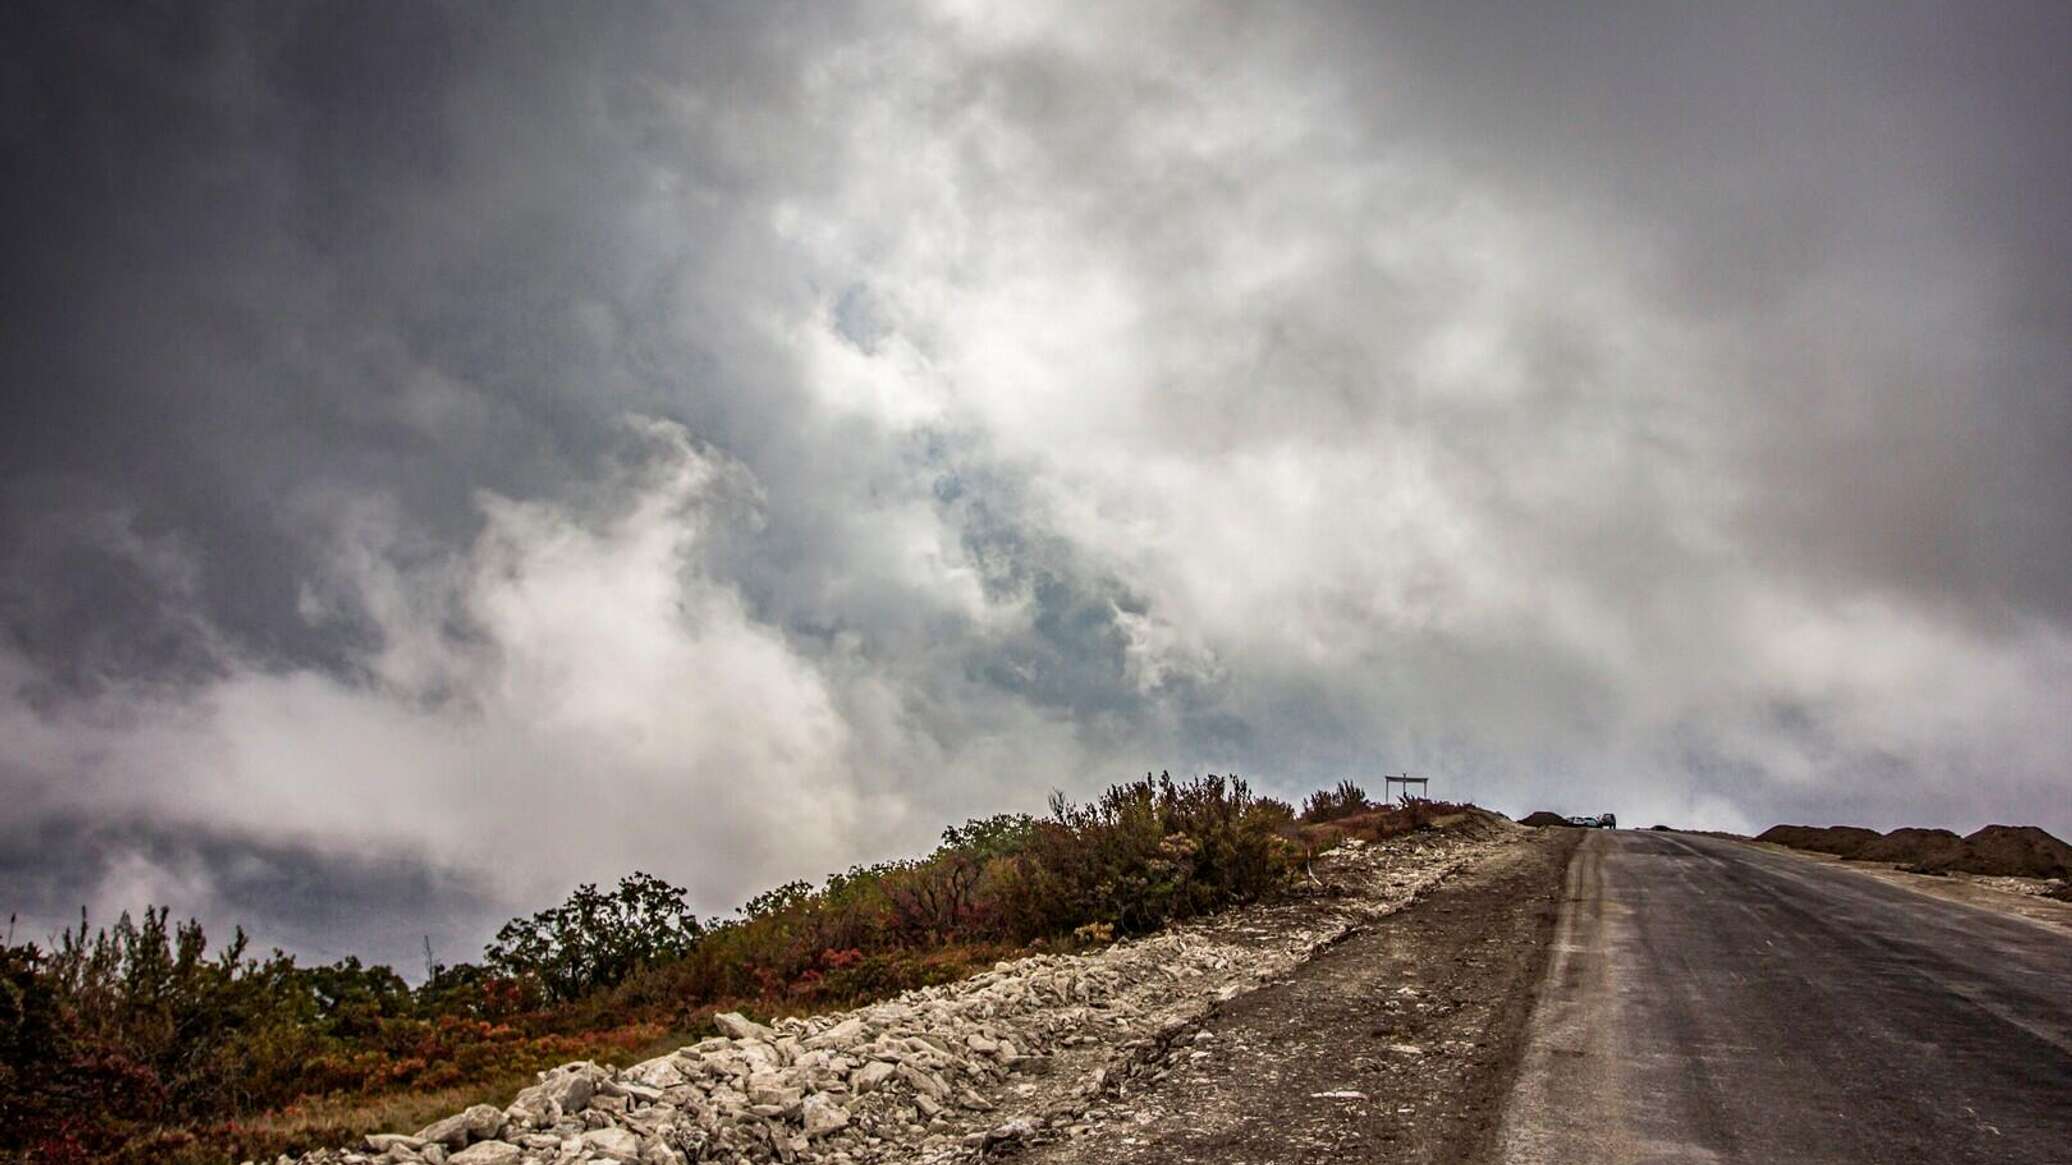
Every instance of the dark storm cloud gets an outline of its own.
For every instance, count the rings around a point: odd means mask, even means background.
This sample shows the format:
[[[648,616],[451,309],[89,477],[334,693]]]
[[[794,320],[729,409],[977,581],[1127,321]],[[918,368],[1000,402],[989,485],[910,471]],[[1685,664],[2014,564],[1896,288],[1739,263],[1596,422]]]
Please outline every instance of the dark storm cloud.
[[[11,794],[72,851],[43,868],[24,829],[0,846],[44,910],[73,895],[185,893],[315,950],[326,933],[385,944],[377,901],[393,891],[403,945],[637,866],[680,880],[716,911],[770,881],[925,844],[946,817],[1020,807],[1147,768],[1241,769],[1280,792],[1411,767],[1524,810],[1551,788],[1584,804],[1724,826],[1822,814],[1959,823],[1970,813],[2054,821],[2072,657],[2072,226],[2056,195],[2072,172],[2072,20],[2061,5],[1602,7],[1559,13],[1450,6],[1023,10],[930,5],[24,5],[0,13],[0,393],[0,660]]]
[[[10,13],[8,152],[17,173],[5,196],[10,314],[7,545],[18,547],[53,535],[49,495],[126,511],[140,529],[188,543],[205,614],[245,647],[288,662],[339,663],[339,646],[296,614],[297,590],[310,573],[308,516],[291,503],[326,490],[386,490],[442,537],[466,536],[476,488],[537,495],[593,468],[620,413],[644,409],[683,415],[709,438],[740,447],[781,440],[757,406],[781,412],[789,380],[767,354],[714,351],[727,337],[671,330],[657,312],[714,310],[698,298],[720,288],[673,283],[684,266],[726,267],[727,208],[652,246],[652,186],[667,177],[737,188],[753,180],[723,149],[663,137],[671,124],[651,84],[687,70],[747,107],[780,100],[785,70],[755,51],[756,32],[723,13],[674,33],[656,14],[628,7],[615,22],[587,22],[546,5],[488,11],[426,5],[386,14],[353,5],[186,7],[21,7]],[[31,561],[9,573],[62,623],[86,621],[96,595],[28,574]],[[24,645],[58,669],[77,669],[73,639],[39,635]],[[154,656],[110,661],[147,668]]]
[[[404,527],[382,553],[407,570],[465,546],[483,527],[478,493],[566,498],[602,473],[629,411],[678,417],[741,454],[787,458],[797,389],[781,352],[744,337],[734,305],[761,292],[769,264],[737,246],[753,185],[782,177],[756,153],[757,120],[785,107],[799,65],[782,55],[840,18],[832,9],[772,10],[785,35],[737,10],[623,7],[604,22],[549,4],[488,9],[428,5],[387,13],[349,4],[216,6],[32,5],[5,13],[4,205],[6,334],[0,604],[9,646],[29,669],[12,695],[48,712],[69,699],[164,699],[229,674],[309,668],[359,683],[389,633],[336,561],[341,527],[370,502]],[[356,941],[375,934],[344,919],[386,893],[379,879],[342,877],[326,907],[308,878],[224,886],[225,899],[174,907],[224,910],[272,927],[261,939],[310,944],[335,921]],[[9,779],[118,818],[156,779],[141,772],[90,792],[62,766]],[[92,828],[70,839],[86,849],[39,904],[97,893],[93,871],[141,844],[136,834]],[[388,906],[405,927],[482,926],[482,897],[398,893]],[[686,122],[667,90],[689,76],[721,111]],[[207,823],[163,821],[146,851]],[[172,856],[213,873],[219,847]],[[803,492],[770,475],[779,502]]]
[[[34,822],[11,822],[0,834],[0,885],[7,887],[0,909],[17,918],[17,939],[31,942],[78,922],[83,892],[116,896],[175,885],[185,890],[177,909],[202,921],[213,946],[226,943],[237,924],[286,948],[329,961],[351,955],[390,964],[411,978],[421,977],[423,944],[429,942],[442,962],[478,958],[480,934],[502,920],[498,904],[467,871],[447,869],[403,853],[328,852],[314,845],[135,820],[91,820],[60,815]],[[89,926],[100,927],[114,920],[89,914]],[[405,918],[428,929],[408,934]]]

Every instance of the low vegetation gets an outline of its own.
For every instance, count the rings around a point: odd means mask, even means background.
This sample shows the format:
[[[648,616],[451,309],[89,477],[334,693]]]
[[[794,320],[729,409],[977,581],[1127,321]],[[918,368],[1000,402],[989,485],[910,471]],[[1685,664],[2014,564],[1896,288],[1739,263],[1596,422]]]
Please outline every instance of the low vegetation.
[[[1321,790],[1310,795],[1305,801],[1301,820],[1307,823],[1322,823],[1347,817],[1370,810],[1372,806],[1364,789],[1350,780],[1344,780],[1334,790]]]
[[[1117,785],[1086,805],[1054,795],[1047,816],[1003,815],[949,828],[933,854],[772,888],[726,919],[696,919],[678,887],[637,872],[609,891],[585,884],[560,906],[505,925],[478,964],[438,967],[414,989],[389,968],[346,961],[309,967],[280,952],[255,957],[241,931],[212,952],[199,924],[173,922],[162,908],[94,930],[87,920],[49,943],[0,946],[0,1161],[218,1161],[257,1158],[416,1123],[472,1100],[502,1098],[538,1068],[582,1057],[622,1061],[704,1034],[711,1013],[735,1008],[763,1016],[853,1004],[956,978],[1016,952],[1074,947],[1144,932],[1273,893],[1317,851],[1349,837],[1377,838],[1415,828],[1455,806],[1374,807],[1351,782],[1311,797],[1300,820],[1288,804],[1255,795],[1241,779],[1212,776],[1182,781],[1163,776]]]

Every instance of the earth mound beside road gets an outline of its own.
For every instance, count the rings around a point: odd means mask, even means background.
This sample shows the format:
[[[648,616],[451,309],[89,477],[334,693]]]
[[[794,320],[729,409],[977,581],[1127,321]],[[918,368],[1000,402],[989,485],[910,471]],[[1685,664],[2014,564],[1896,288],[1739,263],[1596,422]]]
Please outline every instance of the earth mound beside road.
[[[1903,827],[1882,835],[1861,827],[1777,825],[1759,835],[1756,839],[1802,850],[1832,854],[1849,860],[1891,862],[1917,872],[2043,879],[2072,879],[2072,846],[2037,826],[2014,826],[1994,824],[1962,837],[1946,829]]]
[[[2072,878],[2072,846],[2036,826],[2012,826],[1995,824],[1986,826],[1964,838],[1960,850],[1933,861],[1922,861],[1923,868],[1989,875],[2044,878]]]
[[[1832,854],[1843,857],[1853,856],[1865,846],[1882,838],[1878,832],[1867,828],[1851,826],[1830,826],[1776,825],[1757,836],[1756,840],[1780,844],[1792,848]]]
[[[1902,827],[1866,844],[1849,856],[1853,860],[1894,862],[1909,865],[1928,866],[1957,859],[1964,854],[1966,846],[1965,838],[1948,829]]]
[[[1520,824],[1533,827],[1562,826],[1568,823],[1564,816],[1548,811],[1536,811],[1521,819]]]

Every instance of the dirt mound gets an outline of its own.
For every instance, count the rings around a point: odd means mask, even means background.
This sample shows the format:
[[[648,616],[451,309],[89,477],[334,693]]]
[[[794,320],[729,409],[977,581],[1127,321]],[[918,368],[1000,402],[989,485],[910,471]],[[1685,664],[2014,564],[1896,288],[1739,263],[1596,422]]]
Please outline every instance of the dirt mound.
[[[1952,871],[1987,875],[2044,878],[2072,878],[2072,846],[2037,827],[1997,825],[1987,826],[1964,838],[1960,849],[1931,861],[1918,863],[1923,870],[1945,872]]]
[[[1550,826],[1559,826],[1567,824],[1565,816],[1548,811],[1536,811],[1521,819],[1520,824],[1527,826],[1541,827]]]
[[[1781,844],[1792,848],[1833,854],[1845,857],[1851,856],[1866,845],[1882,837],[1877,831],[1861,827],[1843,826],[1820,827],[1792,825],[1776,825],[1758,836],[1757,840]]]
[[[1951,831],[1942,829],[1905,827],[1894,830],[1864,845],[1849,856],[1852,860],[1885,861],[1921,866],[1933,866],[1956,859],[1962,855],[1966,846],[1965,839]]]

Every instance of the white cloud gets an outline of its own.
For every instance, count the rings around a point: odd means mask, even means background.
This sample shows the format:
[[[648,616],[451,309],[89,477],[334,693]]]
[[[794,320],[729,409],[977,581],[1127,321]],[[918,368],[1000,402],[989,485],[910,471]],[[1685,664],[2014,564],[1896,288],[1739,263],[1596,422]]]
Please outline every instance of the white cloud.
[[[1788,798],[1809,786],[1879,796],[1895,757],[1926,770],[1952,765],[1990,801],[2018,803],[2069,751],[2045,684],[2067,664],[2061,635],[1998,636],[1907,597],[1842,594],[1813,566],[1783,570],[1744,525],[1754,500],[1771,491],[1749,446],[1746,333],[1655,299],[1672,240],[1634,235],[1596,208],[1450,162],[1431,137],[1388,137],[1338,115],[1336,78],[1287,65],[1287,39],[1235,51],[1183,13],[1136,11],[1094,36],[1087,20],[1001,19],[955,7],[897,48],[908,69],[885,71],[875,50],[816,74],[823,106],[852,112],[845,167],[821,200],[787,204],[786,233],[835,278],[866,286],[886,336],[873,353],[843,346],[827,381],[871,385],[864,410],[885,428],[966,430],[1029,478],[1031,513],[1150,607],[1122,618],[1136,682],[1154,688],[1178,646],[1220,664],[1215,683],[1232,711],[1271,722],[1261,693],[1283,683],[1320,685],[1374,764],[1478,765],[1480,780],[1528,794],[1534,781],[1653,799],[1718,823],[1731,814],[1679,744],[1701,723],[1710,745]],[[1834,386],[1836,407],[1864,407],[1847,383]],[[1990,761],[1975,749],[1981,736],[2010,743]],[[1257,757],[1311,777],[1291,753]]]
[[[477,56],[424,55],[390,122],[425,130],[409,159],[335,130],[332,103],[281,82],[255,125],[310,126],[308,157],[197,112],[180,165],[115,134],[80,157],[159,159],[124,187],[188,197],[91,205],[194,243],[154,257],[61,246],[45,266],[83,284],[53,297],[150,324],[117,348],[88,326],[49,353],[79,411],[38,416],[57,453],[0,515],[22,585],[0,588],[17,654],[0,653],[11,797],[28,812],[150,813],[356,852],[393,843],[448,860],[522,906],[639,865],[691,883],[711,909],[775,880],[924,846],[942,823],[1157,768],[1238,766],[1282,793],[1408,767],[1496,803],[1746,827],[1782,812],[1960,824],[1975,815],[2065,819],[2064,411],[2052,236],[2019,213],[2046,184],[1985,157],[1976,191],[2020,192],[2003,222],[1915,176],[2015,136],[1939,136],[1908,71],[1878,99],[1768,83],[1888,67],[1847,27],[1776,46],[1734,14],[1620,29],[1649,48],[1598,58],[1592,36],[1537,37],[1460,11],[1359,20],[1158,3],[1054,9],[944,3],[871,10],[588,22],[547,45],[492,19]],[[616,471],[593,469],[625,411],[657,416]],[[175,64],[69,69],[151,85]],[[206,892],[171,860],[123,876]],[[271,60],[273,31],[249,28],[236,68]],[[1720,58],[1722,42],[1777,52],[1774,71]],[[372,19],[346,47],[387,59],[385,27]]]
[[[380,638],[360,681],[317,672],[240,666],[220,681],[176,698],[129,690],[64,712],[61,725],[15,712],[23,743],[59,738],[78,742],[69,757],[35,749],[38,768],[84,767],[105,797],[147,801],[161,818],[302,838],[321,849],[411,845],[447,863],[486,873],[517,902],[541,900],[579,879],[606,879],[640,864],[691,880],[712,907],[825,854],[842,854],[900,808],[869,801],[849,772],[859,759],[827,676],[747,611],[737,591],[705,574],[699,558],[703,534],[752,495],[744,471],[718,454],[694,449],[678,426],[644,423],[648,459],[622,468],[587,512],[484,495],[484,531],[464,553],[399,565],[394,517],[364,506],[340,516],[338,579],[375,619]],[[105,708],[128,710],[111,724]]]

